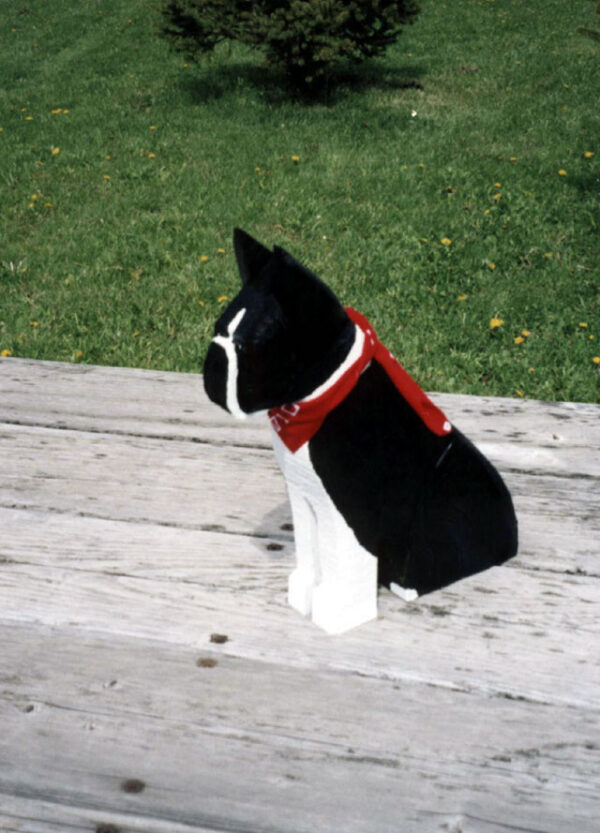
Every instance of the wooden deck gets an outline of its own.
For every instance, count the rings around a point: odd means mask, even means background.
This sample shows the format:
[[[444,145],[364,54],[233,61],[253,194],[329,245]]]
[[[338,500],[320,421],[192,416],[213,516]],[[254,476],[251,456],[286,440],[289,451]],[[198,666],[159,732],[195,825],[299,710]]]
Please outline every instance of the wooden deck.
[[[382,590],[379,619],[342,636],[329,638],[286,606],[286,578],[293,565],[293,543],[284,485],[276,466],[264,423],[236,423],[205,400],[200,376],[3,359],[0,367],[0,830],[33,833],[424,833],[597,833],[600,829],[600,407],[440,395],[434,399],[501,469],[513,493],[520,521],[521,549],[515,561],[409,604]]]

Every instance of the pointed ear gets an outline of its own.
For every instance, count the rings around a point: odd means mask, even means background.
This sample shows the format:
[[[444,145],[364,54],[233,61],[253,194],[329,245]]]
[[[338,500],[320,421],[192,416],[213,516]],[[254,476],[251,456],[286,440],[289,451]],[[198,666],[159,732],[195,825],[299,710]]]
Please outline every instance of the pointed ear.
[[[242,283],[245,284],[253,280],[262,270],[270,260],[273,253],[241,229],[236,228],[233,235],[234,249]]]

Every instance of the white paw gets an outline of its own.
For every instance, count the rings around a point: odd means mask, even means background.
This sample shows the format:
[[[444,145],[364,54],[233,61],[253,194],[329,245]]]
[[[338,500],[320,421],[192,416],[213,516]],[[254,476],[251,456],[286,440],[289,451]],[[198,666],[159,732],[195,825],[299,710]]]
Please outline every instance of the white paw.
[[[290,575],[288,581],[288,604],[304,616],[310,615],[312,607],[312,599],[314,587],[314,577],[311,573],[297,568]]]
[[[418,597],[418,593],[415,589],[409,588],[405,588],[397,584],[392,582],[389,586],[390,591],[405,601],[408,602],[416,600]]]
[[[376,587],[366,588],[367,592],[357,595],[355,588],[347,588],[340,584],[324,583],[315,588],[312,595],[312,621],[326,632],[330,634],[338,634],[360,625],[377,617],[377,602]]]

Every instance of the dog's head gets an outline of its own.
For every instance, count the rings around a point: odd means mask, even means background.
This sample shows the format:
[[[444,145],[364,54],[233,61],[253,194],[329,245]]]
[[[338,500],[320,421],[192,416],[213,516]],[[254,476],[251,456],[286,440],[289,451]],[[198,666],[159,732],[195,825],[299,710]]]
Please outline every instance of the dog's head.
[[[297,401],[307,396],[327,379],[349,350],[354,336],[354,327],[333,292],[317,277],[281,248],[276,247],[272,252],[241,230],[234,231],[234,247],[243,287],[215,324],[214,336],[207,354],[204,370],[205,389],[211,400],[238,417]]]

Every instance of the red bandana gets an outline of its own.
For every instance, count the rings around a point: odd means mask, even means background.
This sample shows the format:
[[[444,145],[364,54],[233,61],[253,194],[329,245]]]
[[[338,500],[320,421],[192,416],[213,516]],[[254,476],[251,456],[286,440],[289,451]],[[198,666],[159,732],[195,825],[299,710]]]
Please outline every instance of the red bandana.
[[[271,409],[268,412],[273,428],[290,451],[295,452],[315,435],[330,411],[337,407],[353,389],[362,373],[373,359],[382,366],[401,394],[429,429],[438,436],[447,435],[453,429],[443,412],[436,407],[423,391],[378,339],[373,329],[366,318],[354,309],[347,307],[345,311],[353,322],[363,331],[365,337],[361,355],[343,374],[334,384],[317,397],[308,401],[302,401]]]

